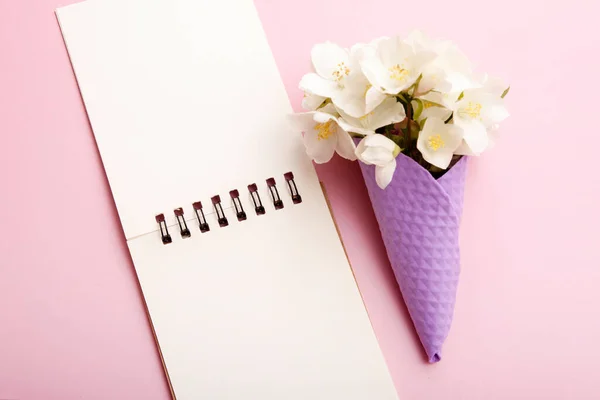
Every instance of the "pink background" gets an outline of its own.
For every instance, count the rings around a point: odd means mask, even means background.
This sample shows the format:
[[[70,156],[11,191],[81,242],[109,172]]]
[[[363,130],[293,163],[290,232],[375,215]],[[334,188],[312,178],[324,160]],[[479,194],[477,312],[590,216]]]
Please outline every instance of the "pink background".
[[[513,116],[502,126],[502,137],[496,148],[470,164],[461,234],[463,267],[453,327],[439,364],[427,365],[392,275],[357,165],[338,159],[318,170],[327,187],[362,292],[401,399],[599,399],[600,383],[598,370],[600,327],[600,180],[597,170],[600,145],[597,104],[600,39],[597,17],[600,8],[595,0],[549,1],[502,0],[494,3],[471,0],[417,2],[376,0],[255,1],[295,109],[299,109],[301,95],[296,84],[309,67],[309,50],[315,42],[330,40],[346,45],[417,28],[455,40],[481,69],[500,76],[513,85],[507,101]],[[0,0],[0,399],[168,399],[169,394],[111,196],[53,12],[71,0]]]

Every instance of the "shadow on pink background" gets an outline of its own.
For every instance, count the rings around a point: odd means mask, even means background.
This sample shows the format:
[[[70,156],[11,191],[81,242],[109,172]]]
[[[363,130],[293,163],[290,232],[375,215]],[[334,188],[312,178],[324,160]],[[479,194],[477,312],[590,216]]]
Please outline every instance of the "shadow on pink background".
[[[395,284],[357,165],[339,159],[317,169],[328,191],[358,281],[401,399],[600,399],[598,372],[600,325],[598,318],[600,303],[600,180],[596,169],[600,146],[600,134],[596,127],[600,36],[597,29],[597,1],[550,2],[509,0],[492,3],[471,0],[416,2],[398,1],[255,1],[291,100],[297,111],[302,97],[296,83],[308,69],[310,48],[316,42],[331,40],[346,46],[382,35],[403,34],[415,27],[456,41],[481,69],[500,76],[513,86],[507,100],[512,116],[502,127],[502,136],[496,148],[470,164],[461,234],[463,266],[453,327],[444,349],[444,359],[438,365],[427,364]],[[170,397],[110,193],[53,11],[71,0],[0,0],[0,399],[166,399]]]

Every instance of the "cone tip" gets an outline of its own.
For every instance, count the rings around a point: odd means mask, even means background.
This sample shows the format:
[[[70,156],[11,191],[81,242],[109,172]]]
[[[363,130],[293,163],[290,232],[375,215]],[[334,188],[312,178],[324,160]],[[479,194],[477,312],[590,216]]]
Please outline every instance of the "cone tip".
[[[439,352],[435,352],[432,356],[429,357],[429,363],[436,363],[440,361],[441,361],[441,354]]]

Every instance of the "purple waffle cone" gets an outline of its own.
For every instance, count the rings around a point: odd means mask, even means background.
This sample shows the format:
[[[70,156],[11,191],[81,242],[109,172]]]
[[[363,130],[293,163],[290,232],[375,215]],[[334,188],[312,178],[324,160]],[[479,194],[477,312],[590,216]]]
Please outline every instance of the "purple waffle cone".
[[[412,159],[401,153],[397,158],[397,166],[391,183],[383,190],[378,187],[375,178],[375,167],[359,162],[392,268],[420,340],[431,363],[440,362],[442,346],[449,332],[453,315],[460,269],[459,234],[467,160],[465,156],[440,178],[436,180],[431,174]]]

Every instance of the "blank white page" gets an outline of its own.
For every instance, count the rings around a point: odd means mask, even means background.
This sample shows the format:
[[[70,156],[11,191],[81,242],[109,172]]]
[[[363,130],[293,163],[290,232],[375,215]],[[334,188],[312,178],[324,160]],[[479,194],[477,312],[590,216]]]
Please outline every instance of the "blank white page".
[[[292,110],[251,0],[90,0],[56,11],[116,203],[148,309],[174,393],[179,400],[211,399],[244,400],[298,400],[302,399],[395,400],[396,393],[312,165],[304,151],[300,138],[291,132],[285,119]],[[230,226],[219,227],[209,198],[220,194]],[[256,182],[267,214],[256,215],[246,186]],[[192,206],[193,202],[202,201],[211,231],[201,234]],[[264,179],[274,177],[285,208],[275,211]],[[237,188],[248,219],[237,222],[228,192]],[[294,205],[282,175],[291,170],[303,201]],[[164,246],[154,216],[164,212],[173,242]],[[172,210],[183,207],[191,237],[182,239]]]
[[[214,191],[224,191],[244,173],[254,176],[268,175],[274,167],[284,170],[299,162],[298,139],[289,128],[286,117],[292,110],[252,0],[90,0],[58,9],[57,15],[127,239],[152,231],[156,224],[150,216],[176,208],[185,200],[209,196]]]
[[[266,214],[257,216],[247,200],[243,203],[249,219],[238,222],[231,208],[226,211],[230,226],[219,228],[214,214],[206,215],[212,231],[200,233],[197,222],[192,219],[187,223],[193,235],[183,240],[175,227],[170,228],[173,244],[162,245],[160,234],[156,232],[129,241],[129,246],[174,391],[178,399],[244,400],[249,399],[272,400],[340,399],[349,400],[396,400],[396,394],[351,272],[319,186],[310,174],[304,171],[295,179],[304,201],[293,205],[287,192],[282,190],[283,209],[275,210],[264,187],[260,194],[266,205]]]

